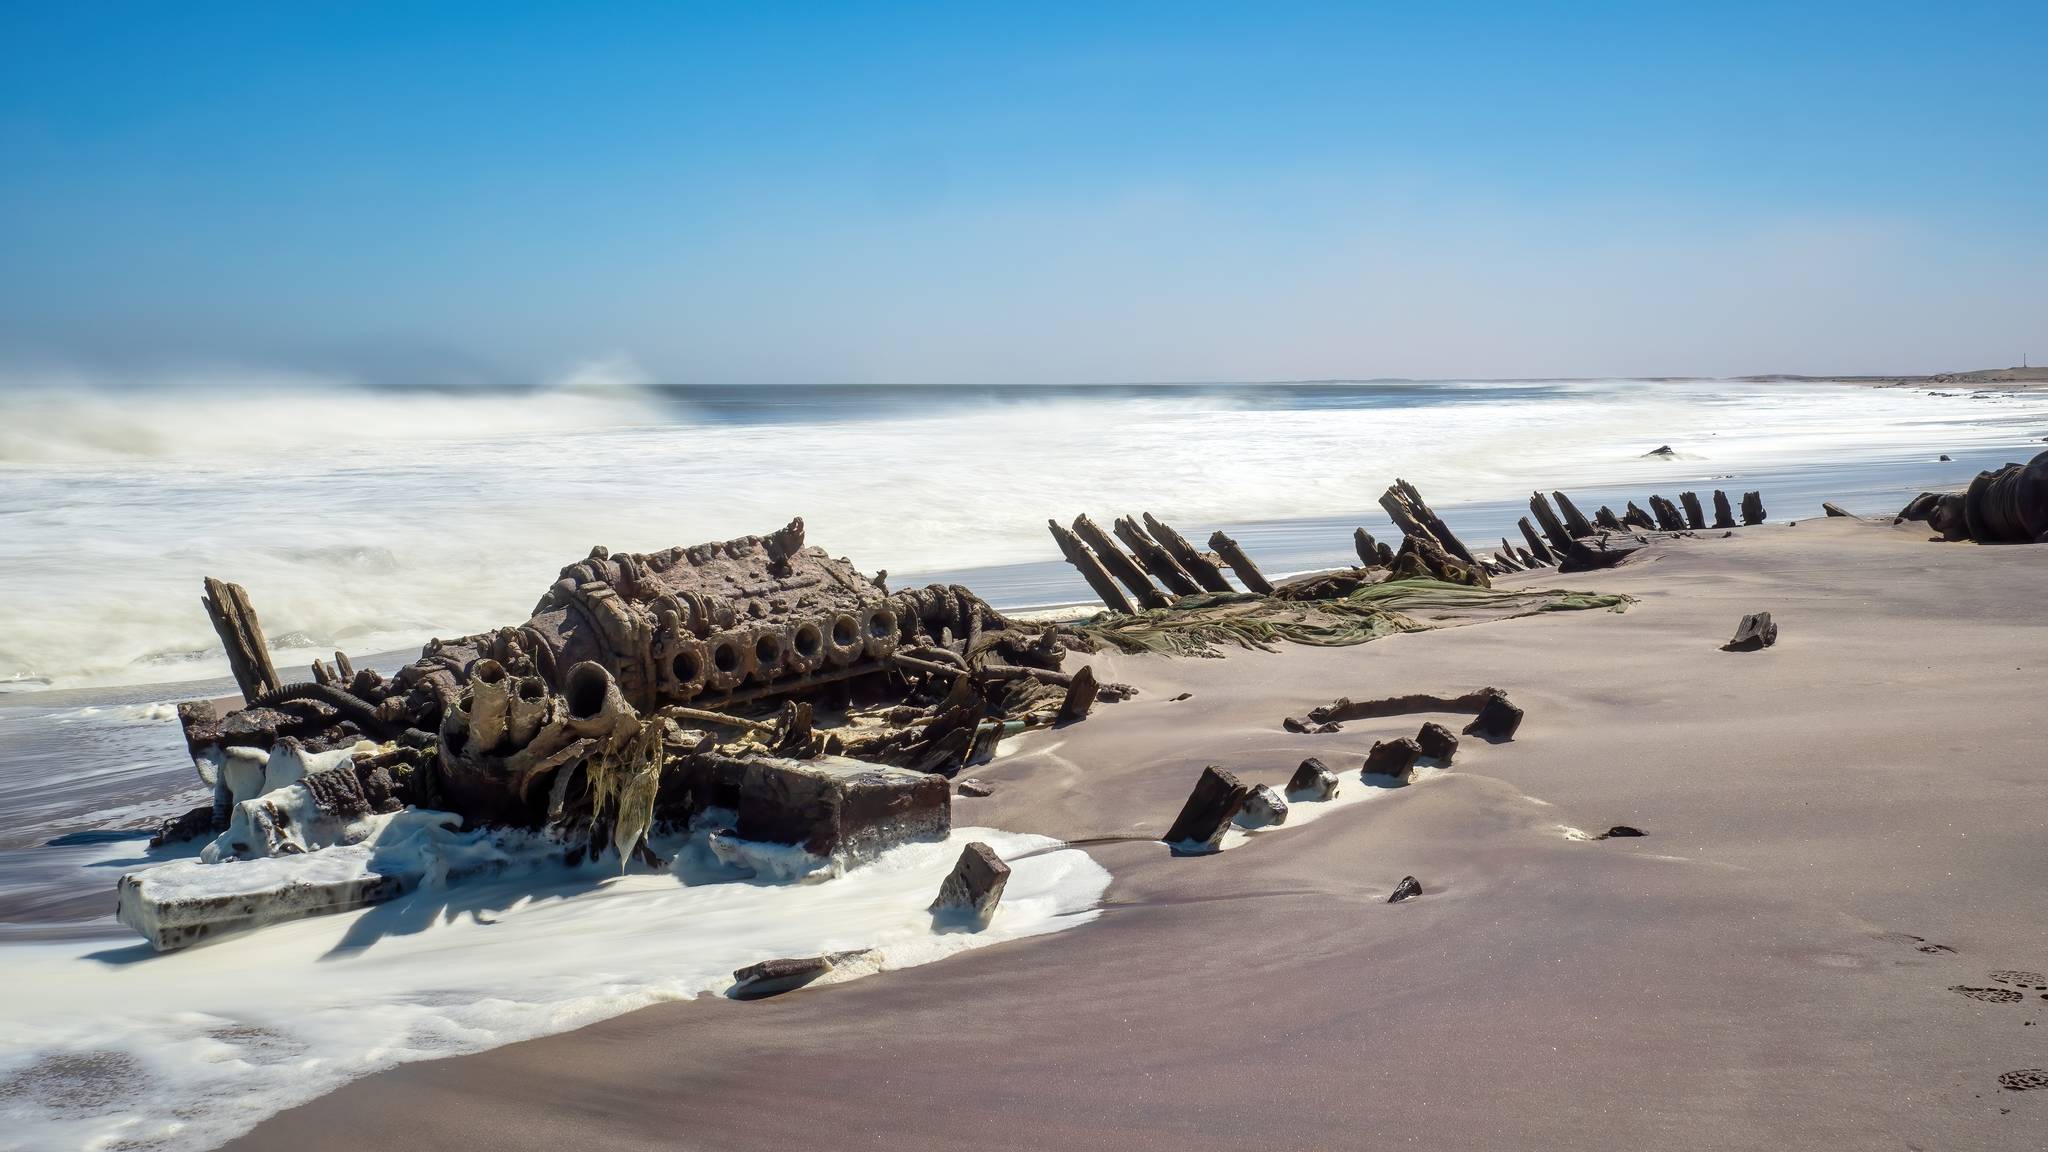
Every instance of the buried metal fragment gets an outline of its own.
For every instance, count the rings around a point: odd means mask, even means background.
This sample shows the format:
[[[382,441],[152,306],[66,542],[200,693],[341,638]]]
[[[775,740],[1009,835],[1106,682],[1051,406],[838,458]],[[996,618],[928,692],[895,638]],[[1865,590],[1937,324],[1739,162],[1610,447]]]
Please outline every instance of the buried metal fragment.
[[[1743,616],[1733,637],[1722,649],[1726,651],[1754,651],[1773,645],[1778,637],[1778,628],[1768,611]]]

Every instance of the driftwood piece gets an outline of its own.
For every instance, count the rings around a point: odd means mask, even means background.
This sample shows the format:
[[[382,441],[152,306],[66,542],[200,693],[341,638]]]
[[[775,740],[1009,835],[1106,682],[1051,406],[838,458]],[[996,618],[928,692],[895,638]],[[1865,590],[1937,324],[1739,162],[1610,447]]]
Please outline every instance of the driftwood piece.
[[[1067,560],[1079,570],[1092,589],[1109,610],[1129,615],[1135,613],[1135,608],[1101,562],[1076,535],[1049,518],[1048,527]]]
[[[1625,531],[1626,527],[1621,520],[1609,507],[1602,505],[1595,514],[1595,521],[1598,527],[1603,530],[1615,532]]]
[[[1221,574],[1220,568],[1205,555],[1197,550],[1173,528],[1148,513],[1143,513],[1142,520],[1149,533],[1197,583],[1206,592],[1230,592],[1234,590]]]
[[[1743,495],[1741,503],[1742,523],[1747,526],[1758,525],[1764,523],[1766,515],[1760,492],[1751,490]]]
[[[1263,575],[1251,559],[1235,540],[1219,530],[1212,533],[1208,543],[1232,570],[1247,590],[1262,595],[1271,595],[1274,587]]]
[[[1681,501],[1689,528],[1696,531],[1705,529],[1707,524],[1699,497],[1694,491],[1681,492]]]
[[[1554,552],[1561,553],[1569,547],[1573,537],[1566,531],[1545,495],[1539,491],[1532,493],[1528,507]]]
[[[1518,520],[1518,526],[1529,546],[1530,552],[1539,560],[1546,564],[1555,563],[1556,555],[1542,536],[1526,516]]]
[[[1724,490],[1716,490],[1713,495],[1715,513],[1712,527],[1718,529],[1729,529],[1736,526],[1730,501]]]
[[[1152,576],[1158,579],[1175,595],[1196,595],[1203,590],[1163,546],[1149,535],[1136,521],[1129,517],[1123,517],[1113,521],[1113,528],[1117,537],[1129,546],[1138,563]]]
[[[282,684],[272,663],[258,618],[244,588],[209,577],[204,579],[204,604],[226,652],[235,679],[245,699],[252,699],[274,690]]]
[[[1138,604],[1146,608],[1165,608],[1171,606],[1171,599],[1152,584],[1142,568],[1119,547],[1114,539],[1083,513],[1075,518],[1072,529],[1076,536],[1090,548],[1108,571],[1128,588]]]
[[[1554,491],[1552,495],[1563,521],[1565,529],[1572,538],[1582,538],[1594,534],[1594,527],[1563,491]]]

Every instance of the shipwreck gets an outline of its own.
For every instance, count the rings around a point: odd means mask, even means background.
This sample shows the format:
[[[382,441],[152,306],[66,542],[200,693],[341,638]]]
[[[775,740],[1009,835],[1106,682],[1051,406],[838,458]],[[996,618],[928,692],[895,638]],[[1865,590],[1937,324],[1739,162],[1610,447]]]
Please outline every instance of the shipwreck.
[[[456,829],[517,835],[569,865],[665,866],[649,834],[690,829],[724,862],[782,870],[855,866],[894,845],[949,835],[954,778],[1018,731],[1078,722],[1133,693],[1072,658],[1100,651],[1210,654],[1216,645],[1356,644],[1390,633],[1553,609],[1621,606],[1628,598],[1536,589],[1493,589],[1493,577],[1548,566],[1566,572],[1622,564],[1654,533],[1689,533],[1710,527],[1696,495],[1585,517],[1563,493],[1534,495],[1517,543],[1484,555],[1469,548],[1406,482],[1396,481],[1379,501],[1403,536],[1398,547],[1356,530],[1357,566],[1272,581],[1236,541],[1216,531],[1204,551],[1156,516],[1117,517],[1108,533],[1084,515],[1051,534],[1105,606],[1087,619],[1017,620],[958,584],[898,589],[807,542],[801,518],[772,533],[649,553],[616,553],[600,547],[562,569],[523,623],[428,644],[389,677],[337,653],[294,682],[278,676],[250,596],[238,585],[207,579],[204,600],[241,692],[239,707],[202,699],[177,708],[185,744],[213,800],[161,827],[157,842],[206,840],[198,856],[127,875],[118,884],[118,916],[160,950],[182,947],[227,932],[389,900],[434,877],[450,879],[504,865],[504,854],[477,840],[446,847]],[[1713,527],[1734,527],[1732,502],[1715,492]],[[1764,519],[1759,495],[1742,497],[1743,523]],[[971,900],[984,921],[996,896]]]

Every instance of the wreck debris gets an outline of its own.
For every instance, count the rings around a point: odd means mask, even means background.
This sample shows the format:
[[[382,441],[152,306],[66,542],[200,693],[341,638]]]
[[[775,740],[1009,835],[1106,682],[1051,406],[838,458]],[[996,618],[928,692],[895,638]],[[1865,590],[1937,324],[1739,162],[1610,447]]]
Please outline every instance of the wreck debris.
[[[1365,759],[1362,771],[1367,775],[1383,775],[1405,780],[1411,778],[1415,764],[1422,754],[1422,750],[1416,740],[1404,737],[1393,740],[1376,742]]]
[[[1981,544],[2048,542],[2048,451],[2034,456],[2027,464],[2009,463],[1996,470],[1980,472],[1963,493],[1943,494],[1928,502],[1926,495],[1916,499],[1901,516],[1908,519],[1920,518],[1909,514],[1918,506],[1927,509],[1929,524],[1947,540],[1969,539]]]
[[[1068,685],[1057,714],[1056,724],[1070,724],[1086,718],[1098,695],[1098,684],[1091,666],[1084,665],[1074,675]]]
[[[1577,538],[1593,534],[1594,527],[1563,491],[1553,491],[1551,495],[1556,505],[1568,535]]]
[[[1393,552],[1390,546],[1375,540],[1373,536],[1362,527],[1354,528],[1354,546],[1362,567],[1386,567],[1391,565],[1393,558]]]
[[[1707,525],[1702,504],[1696,492],[1686,491],[1681,493],[1680,499],[1683,506],[1688,527],[1695,531],[1705,530]]]
[[[1076,567],[1100,600],[1111,610],[1127,614],[1133,613],[1135,609],[1096,554],[1088,550],[1079,538],[1053,520],[1048,519],[1048,527],[1068,561]]]
[[[1554,552],[1561,552],[1568,548],[1572,538],[1543,493],[1539,491],[1533,493],[1529,501],[1529,508],[1537,523],[1541,526],[1544,537]]]
[[[1822,508],[1825,516],[1829,518],[1849,518],[1853,515],[1832,502],[1823,502]]]
[[[204,581],[204,605],[226,652],[234,678],[245,699],[252,699],[276,690],[281,684],[270,657],[260,623],[243,587],[208,577]]]
[[[1524,716],[1523,709],[1509,701],[1505,693],[1497,689],[1482,690],[1484,700],[1475,719],[1464,727],[1463,734],[1476,735],[1491,742],[1499,742],[1512,740]]]
[[[1551,564],[1556,562],[1558,554],[1553,551],[1548,543],[1536,530],[1527,517],[1519,518],[1518,526],[1528,545],[1528,551],[1544,564]]]
[[[1143,513],[1142,520],[1149,533],[1195,581],[1206,592],[1229,592],[1234,590],[1223,577],[1217,564],[1205,554],[1199,552],[1175,530],[1149,513]]]
[[[1166,549],[1132,518],[1122,517],[1113,521],[1113,529],[1117,537],[1129,546],[1138,563],[1176,595],[1194,595],[1204,591]]]
[[[1299,801],[1305,800],[1322,801],[1332,799],[1336,794],[1341,783],[1337,774],[1330,770],[1318,758],[1310,757],[1302,761],[1285,786],[1285,794],[1288,799]]]
[[[1085,514],[1076,516],[1072,526],[1075,536],[1095,553],[1105,568],[1128,588],[1138,606],[1150,609],[1170,607],[1171,599],[1152,584],[1142,568],[1117,546],[1116,542]]]
[[[1415,876],[1404,876],[1387,899],[1386,903],[1395,904],[1422,895],[1424,891]]]
[[[734,986],[728,993],[733,999],[748,1000],[767,998],[800,988],[841,967],[874,956],[874,949],[860,949],[802,958],[779,958],[760,962],[734,971]]]
[[[1763,524],[1766,515],[1760,492],[1752,491],[1744,493],[1741,503],[1742,524],[1748,526]]]
[[[1603,534],[1595,538],[1573,541],[1558,568],[1561,575],[1610,568],[1621,564],[1641,549],[1640,538],[1632,536],[1619,537]]]
[[[979,925],[987,925],[1000,901],[1011,870],[988,844],[977,841],[965,845],[956,865],[944,881],[929,910],[939,917],[967,919]]]
[[[1257,829],[1282,825],[1287,819],[1289,812],[1288,802],[1269,785],[1261,784],[1252,787],[1234,819],[1239,826],[1249,829]]]
[[[1711,526],[1715,529],[1733,529],[1736,525],[1730,500],[1724,490],[1716,490],[1713,495],[1714,519]]]
[[[1447,766],[1453,761],[1459,744],[1457,736],[1444,726],[1434,722],[1425,722],[1415,739],[1422,755]]]
[[[1208,765],[1204,769],[1178,816],[1163,838],[1170,845],[1181,851],[1194,852],[1211,851],[1218,847],[1224,832],[1228,829],[1250,791],[1235,775],[1216,765]]]
[[[1262,595],[1271,595],[1275,589],[1235,540],[1218,530],[1210,535],[1209,544],[1231,569],[1246,590]]]
[[[1733,638],[1722,648],[1727,651],[1752,651],[1773,645],[1778,637],[1778,628],[1768,611],[1743,616],[1739,623]]]

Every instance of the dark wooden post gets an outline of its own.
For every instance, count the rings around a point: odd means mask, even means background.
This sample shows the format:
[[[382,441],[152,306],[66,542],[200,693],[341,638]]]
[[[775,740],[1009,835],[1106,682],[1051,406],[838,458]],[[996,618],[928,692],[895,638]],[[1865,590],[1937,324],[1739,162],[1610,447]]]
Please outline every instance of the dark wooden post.
[[[1134,607],[1100,562],[1075,535],[1052,520],[1048,520],[1048,526],[1064,555],[1077,568],[1107,608],[1126,614],[1134,614]]]
[[[1197,594],[1202,590],[1161,545],[1153,539],[1132,518],[1124,517],[1114,521],[1113,526],[1116,536],[1130,547],[1137,561],[1148,573],[1157,578],[1175,595]]]
[[[1595,531],[1592,525],[1564,492],[1555,490],[1552,494],[1563,520],[1564,526],[1571,537],[1576,539],[1594,535]]]
[[[1165,608],[1171,606],[1171,600],[1154,586],[1139,567],[1085,513],[1076,517],[1071,530],[1092,550],[1107,570],[1125,585],[1136,598],[1136,602],[1147,608]]]
[[[1376,543],[1371,535],[1362,526],[1354,529],[1354,546],[1362,566],[1371,567],[1380,564]]]
[[[1742,501],[1742,517],[1744,525],[1755,525],[1765,522],[1766,515],[1760,492],[1752,491],[1744,494]]]
[[[1707,526],[1702,506],[1697,493],[1690,491],[1681,493],[1681,500],[1689,526],[1692,530],[1704,530]]]
[[[1651,508],[1658,522],[1659,530],[1669,532],[1682,531],[1686,525],[1676,505],[1660,495],[1651,495],[1650,500]]]
[[[1249,591],[1263,595],[1272,595],[1273,587],[1235,540],[1218,530],[1213,532],[1209,540],[1210,547],[1221,556]]]
[[[1532,494],[1529,503],[1531,512],[1554,552],[1563,556],[1569,549],[1573,538],[1566,531],[1546,497],[1539,491]]]
[[[1601,529],[1618,532],[1625,530],[1625,526],[1619,517],[1607,506],[1601,506],[1596,513],[1595,522]]]
[[[1396,478],[1394,485],[1411,505],[1414,515],[1428,528],[1429,532],[1444,550],[1468,563],[1476,562],[1474,556],[1442,519],[1430,508],[1413,485],[1402,479]]]
[[[1224,578],[1218,566],[1197,550],[1175,530],[1147,513],[1143,513],[1142,519],[1149,533],[1204,590],[1210,592],[1230,592],[1234,590]]]
[[[1732,528],[1736,525],[1730,501],[1725,492],[1721,490],[1716,490],[1713,496],[1715,511],[1715,517],[1712,527],[1719,529],[1727,529]]]
[[[1539,559],[1546,564],[1556,563],[1556,556],[1546,542],[1531,523],[1528,517],[1519,518],[1518,526],[1529,546],[1529,550]]]
[[[259,621],[245,590],[241,586],[209,577],[204,579],[204,604],[226,652],[233,674],[245,700],[266,694],[282,685],[273,665]]]
[[[1625,525],[1636,527],[1645,530],[1655,530],[1656,526],[1652,518],[1632,501],[1627,503],[1627,511],[1622,518]]]

